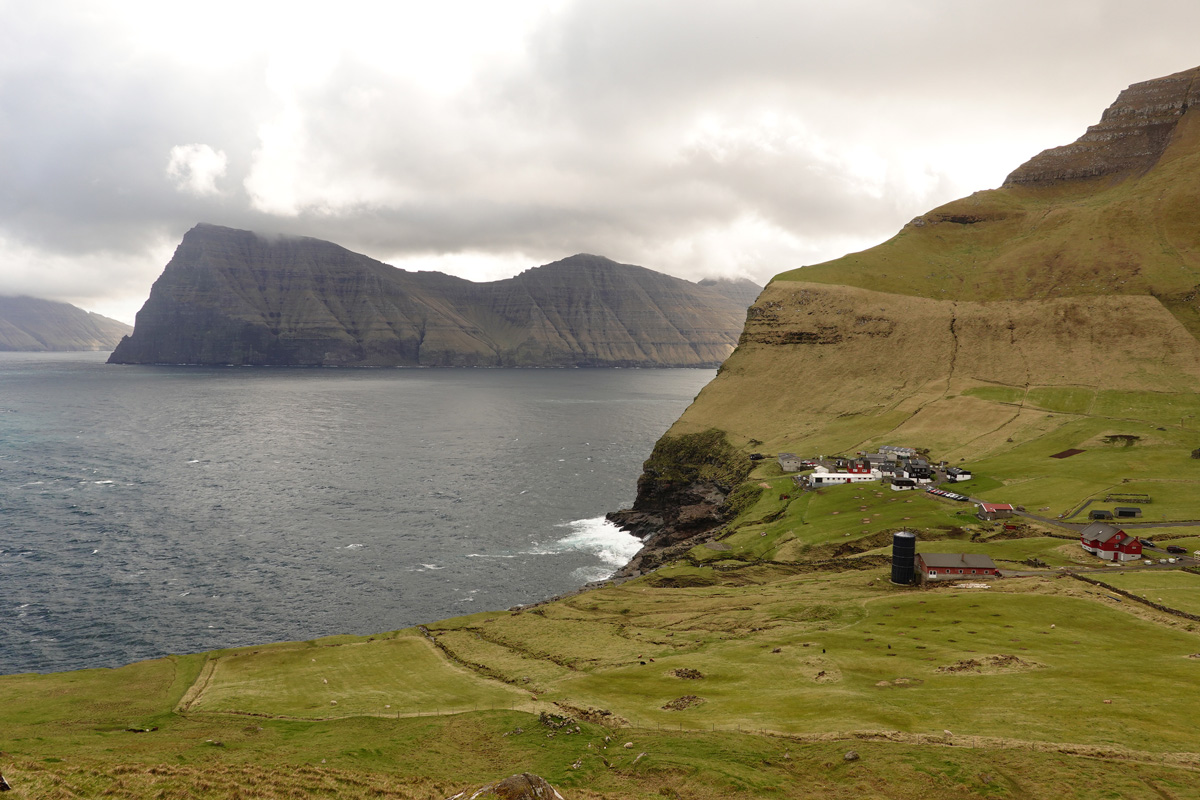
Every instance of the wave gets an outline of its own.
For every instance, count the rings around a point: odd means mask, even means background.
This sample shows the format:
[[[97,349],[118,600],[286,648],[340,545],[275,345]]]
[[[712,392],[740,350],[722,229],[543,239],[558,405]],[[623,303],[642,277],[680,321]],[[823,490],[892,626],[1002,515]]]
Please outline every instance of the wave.
[[[603,517],[597,517],[558,524],[556,527],[570,529],[570,533],[552,544],[532,551],[536,554],[554,554],[572,551],[590,553],[615,570],[628,562],[642,548],[642,542],[636,537],[624,531]],[[607,574],[589,579],[597,580],[610,574],[613,570],[609,570]],[[595,568],[589,568],[594,573]]]

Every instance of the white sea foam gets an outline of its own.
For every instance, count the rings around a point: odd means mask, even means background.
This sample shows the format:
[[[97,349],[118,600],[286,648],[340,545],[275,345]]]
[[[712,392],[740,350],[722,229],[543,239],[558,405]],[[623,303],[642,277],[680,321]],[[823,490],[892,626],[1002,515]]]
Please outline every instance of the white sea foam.
[[[572,571],[571,575],[573,580],[580,584],[585,584],[606,579],[612,575],[613,571],[610,567],[596,566],[594,567],[583,567]]]
[[[422,563],[420,567],[431,570],[439,570],[444,569],[444,566],[441,566],[433,564],[426,564]]]
[[[347,545],[345,549],[352,549],[354,550],[361,549],[366,545],[359,543],[352,543],[354,544]]]
[[[507,554],[484,554],[473,553],[465,555],[469,558],[515,558],[517,555]]]
[[[555,554],[574,550],[593,554],[611,568],[603,574],[598,574],[588,580],[597,580],[610,574],[613,569],[623,566],[640,550],[642,543],[638,538],[623,531],[604,517],[596,517],[561,524],[555,527],[570,529],[570,534],[547,546],[541,546],[532,552],[539,554]],[[601,568],[586,568],[593,571]]]

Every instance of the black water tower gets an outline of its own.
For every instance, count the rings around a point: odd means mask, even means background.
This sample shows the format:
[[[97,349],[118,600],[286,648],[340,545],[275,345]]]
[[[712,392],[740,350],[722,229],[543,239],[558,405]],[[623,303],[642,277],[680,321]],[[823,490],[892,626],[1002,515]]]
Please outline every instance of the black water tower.
[[[895,584],[908,585],[913,583],[915,574],[915,552],[916,538],[915,534],[908,532],[896,532],[893,537],[893,550],[891,582]]]

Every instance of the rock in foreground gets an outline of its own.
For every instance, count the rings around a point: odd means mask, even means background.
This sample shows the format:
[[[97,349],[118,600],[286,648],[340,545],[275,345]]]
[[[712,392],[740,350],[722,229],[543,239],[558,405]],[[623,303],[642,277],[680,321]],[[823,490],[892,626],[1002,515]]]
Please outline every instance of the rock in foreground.
[[[526,773],[512,776],[494,784],[489,784],[475,790],[466,790],[453,796],[447,800],[564,800],[561,794],[556,790],[542,777]]]

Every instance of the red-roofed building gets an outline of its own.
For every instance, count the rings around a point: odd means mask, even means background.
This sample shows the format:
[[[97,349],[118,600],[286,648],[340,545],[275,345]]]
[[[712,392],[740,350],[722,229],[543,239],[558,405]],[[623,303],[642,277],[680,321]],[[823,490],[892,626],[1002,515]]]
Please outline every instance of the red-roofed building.
[[[982,554],[945,554],[919,553],[915,555],[916,576],[920,582],[952,579],[956,580],[969,579],[996,578],[1001,577],[998,568],[989,556]]]
[[[1081,533],[1081,546],[1087,551],[1107,561],[1121,562],[1139,559],[1142,555],[1142,544],[1138,538],[1127,534],[1116,526],[1102,522],[1095,522],[1085,527]]]
[[[1012,517],[1014,512],[1014,507],[1009,504],[1001,504],[979,503],[977,515],[979,519],[988,521]]]

